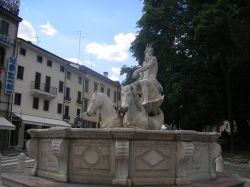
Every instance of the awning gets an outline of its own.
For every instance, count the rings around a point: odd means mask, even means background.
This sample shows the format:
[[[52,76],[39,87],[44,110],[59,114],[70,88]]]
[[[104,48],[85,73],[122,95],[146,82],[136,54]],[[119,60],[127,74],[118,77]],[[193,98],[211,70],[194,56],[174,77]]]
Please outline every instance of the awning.
[[[22,119],[23,123],[26,124],[37,125],[53,127],[60,126],[67,127],[71,127],[71,125],[61,120],[54,119],[41,117],[35,116],[24,114],[14,113],[15,115],[21,119]]]
[[[14,125],[5,118],[0,116],[0,129],[7,130],[15,130],[16,126],[15,128],[15,125]]]

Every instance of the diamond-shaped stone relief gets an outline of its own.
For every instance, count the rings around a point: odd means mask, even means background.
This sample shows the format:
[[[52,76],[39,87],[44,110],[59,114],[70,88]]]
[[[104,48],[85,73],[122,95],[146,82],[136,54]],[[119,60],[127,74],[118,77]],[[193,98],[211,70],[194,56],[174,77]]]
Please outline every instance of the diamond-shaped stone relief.
[[[156,166],[158,164],[164,160],[164,156],[162,156],[162,154],[157,151],[153,150],[152,150],[148,152],[142,157],[143,160],[152,167]]]

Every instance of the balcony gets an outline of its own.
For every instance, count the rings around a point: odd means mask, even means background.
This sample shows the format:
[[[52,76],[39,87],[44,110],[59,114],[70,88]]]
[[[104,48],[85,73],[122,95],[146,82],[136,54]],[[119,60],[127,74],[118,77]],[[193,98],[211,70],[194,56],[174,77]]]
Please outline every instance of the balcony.
[[[17,16],[18,16],[19,12],[19,6],[18,1],[12,0],[0,0],[0,8],[1,8]]]
[[[69,101],[71,101],[71,97],[67,96],[64,97],[65,101],[71,102]]]
[[[32,81],[31,84],[31,91],[32,95],[40,97],[44,97],[46,99],[50,99],[48,100],[55,98],[57,95],[57,88],[49,85],[47,85],[44,83],[37,83],[34,81]]]
[[[76,102],[77,104],[82,105],[82,101],[78,99]]]

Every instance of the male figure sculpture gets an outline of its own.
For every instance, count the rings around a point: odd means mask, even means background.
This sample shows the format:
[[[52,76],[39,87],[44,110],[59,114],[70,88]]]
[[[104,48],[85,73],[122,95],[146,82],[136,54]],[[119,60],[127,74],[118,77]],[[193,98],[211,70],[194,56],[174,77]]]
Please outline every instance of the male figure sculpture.
[[[143,66],[134,71],[133,76],[133,78],[137,78],[139,74],[140,75],[139,80],[136,81],[133,85],[137,91],[141,93],[142,95],[142,103],[145,107],[148,112],[152,112],[152,111],[160,106],[163,100],[163,96],[161,94],[162,90],[162,86],[160,84],[157,79],[158,68],[158,64],[157,59],[154,55],[154,51],[152,47],[152,45],[147,45],[145,51],[144,50],[145,57],[143,62]],[[150,107],[146,106],[150,103]]]

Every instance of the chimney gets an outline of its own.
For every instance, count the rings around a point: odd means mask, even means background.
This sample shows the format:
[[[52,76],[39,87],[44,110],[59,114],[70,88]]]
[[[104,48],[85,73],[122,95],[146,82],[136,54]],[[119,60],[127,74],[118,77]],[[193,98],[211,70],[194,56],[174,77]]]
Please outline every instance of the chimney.
[[[103,75],[108,78],[108,72],[103,72]]]

